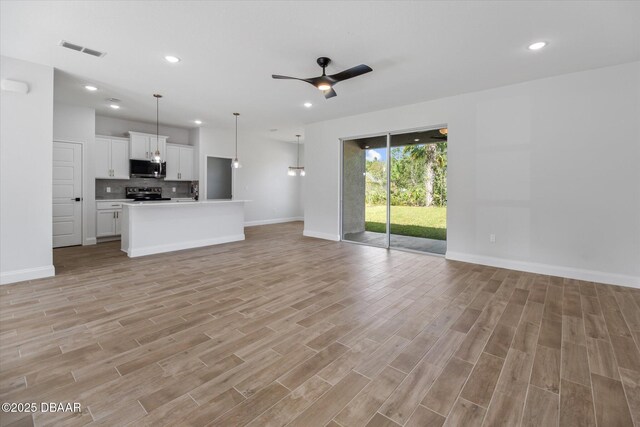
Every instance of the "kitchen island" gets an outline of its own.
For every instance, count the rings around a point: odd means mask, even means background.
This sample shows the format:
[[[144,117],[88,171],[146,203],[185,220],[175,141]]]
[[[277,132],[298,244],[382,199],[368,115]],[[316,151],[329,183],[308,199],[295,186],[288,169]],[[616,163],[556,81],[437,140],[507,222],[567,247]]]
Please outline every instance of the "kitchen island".
[[[173,202],[145,202],[123,203],[121,250],[127,253],[128,257],[134,257],[225,243],[244,240],[244,200],[209,200],[177,203]]]

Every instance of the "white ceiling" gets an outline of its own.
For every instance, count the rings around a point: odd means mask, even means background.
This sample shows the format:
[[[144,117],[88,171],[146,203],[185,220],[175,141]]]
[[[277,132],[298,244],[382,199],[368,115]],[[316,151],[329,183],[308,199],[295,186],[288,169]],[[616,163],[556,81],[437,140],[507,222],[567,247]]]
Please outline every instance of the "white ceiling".
[[[155,122],[155,102],[152,93],[162,93],[161,121],[168,125],[191,127],[196,117],[212,127],[233,127],[233,112],[240,112],[240,126],[292,142],[304,124],[565,73],[640,60],[640,2],[591,1],[577,2],[400,2],[396,1],[286,2],[219,2],[127,1],[119,2],[1,1],[0,48],[1,54],[57,67],[55,99],[65,102],[94,107],[99,114]],[[333,61],[327,71],[333,73],[363,63],[372,67],[374,72],[336,85],[337,97],[325,101],[320,92],[304,82],[271,79],[271,73],[310,78],[321,73],[315,61],[318,56],[329,56]],[[62,39],[108,53],[100,59],[57,46]],[[548,48],[535,52],[526,50],[529,43],[539,40],[549,41]],[[122,98],[121,110],[111,111],[105,98]],[[173,66],[162,58],[170,53],[183,59]],[[90,94],[81,87],[88,82],[101,88]],[[307,100],[314,105],[309,110],[301,105]]]

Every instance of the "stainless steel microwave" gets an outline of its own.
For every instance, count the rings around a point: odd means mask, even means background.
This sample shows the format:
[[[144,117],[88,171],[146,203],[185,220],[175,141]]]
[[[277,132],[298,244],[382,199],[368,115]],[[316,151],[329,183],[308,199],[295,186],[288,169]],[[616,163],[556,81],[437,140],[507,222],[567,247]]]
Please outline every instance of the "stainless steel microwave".
[[[147,160],[140,160],[130,159],[130,176],[133,177],[160,178],[165,178],[166,174],[166,162],[159,163],[155,163]]]

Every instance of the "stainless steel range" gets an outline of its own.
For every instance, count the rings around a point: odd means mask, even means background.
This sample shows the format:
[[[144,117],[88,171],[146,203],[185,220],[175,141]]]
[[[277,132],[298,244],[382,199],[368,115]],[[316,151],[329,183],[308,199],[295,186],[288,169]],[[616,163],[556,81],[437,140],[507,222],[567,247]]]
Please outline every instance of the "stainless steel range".
[[[133,201],[164,201],[171,200],[171,198],[162,197],[162,187],[125,187],[127,199],[133,199]]]

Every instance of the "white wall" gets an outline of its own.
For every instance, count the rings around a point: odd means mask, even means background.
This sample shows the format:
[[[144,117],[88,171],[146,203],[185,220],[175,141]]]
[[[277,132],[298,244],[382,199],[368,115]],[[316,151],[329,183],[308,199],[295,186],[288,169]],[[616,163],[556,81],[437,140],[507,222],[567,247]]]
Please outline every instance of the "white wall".
[[[1,92],[0,101],[0,284],[51,276],[55,273],[52,257],[52,186],[53,68],[2,56],[0,60],[0,78],[16,80],[28,83],[30,90],[28,94]]]
[[[296,163],[296,144],[271,140],[253,134],[239,132],[239,159],[243,167],[234,171],[234,199],[252,201],[246,204],[245,219],[248,225],[282,222],[302,218],[300,198],[301,177],[291,177],[287,175],[288,167]],[[235,153],[234,131],[219,131],[200,127],[199,134],[200,154],[199,158],[200,184],[200,194],[202,198],[206,197],[206,156],[234,158]]]
[[[128,132],[133,131],[156,134],[156,123],[148,123],[104,116],[96,115],[95,122],[95,133],[99,135],[125,137],[129,137]],[[160,125],[159,130],[160,135],[168,136],[168,142],[180,144],[189,144],[189,129],[170,126]]]
[[[91,108],[74,106],[60,103],[54,103],[53,114],[53,136],[54,140],[62,141],[81,142],[83,147],[83,187],[82,191],[83,197],[83,245],[96,244],[95,186],[95,164],[94,160],[95,128],[95,110]]]
[[[306,129],[305,235],[339,239],[339,138],[445,124],[449,126],[448,213],[448,258],[567,277],[640,287],[640,62],[570,74],[309,125]],[[496,234],[496,244],[489,244],[489,233]]]

